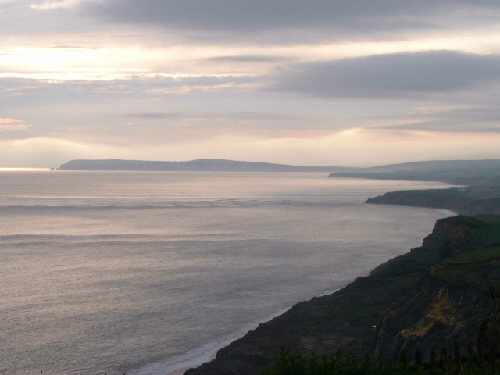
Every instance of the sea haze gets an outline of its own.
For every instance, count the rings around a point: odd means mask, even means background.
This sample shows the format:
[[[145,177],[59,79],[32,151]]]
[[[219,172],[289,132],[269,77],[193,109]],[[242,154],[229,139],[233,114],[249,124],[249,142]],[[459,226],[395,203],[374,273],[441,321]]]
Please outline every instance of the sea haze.
[[[362,203],[369,197],[391,190],[439,187],[439,183],[328,178],[323,173],[300,173],[98,172],[19,172],[0,171],[0,338],[0,370],[8,374],[69,374],[123,373],[160,374],[191,365],[208,358],[219,345],[297,302],[341,287],[358,275],[365,274],[376,265],[419,244],[437,219],[451,215],[448,211],[399,207],[370,206]]]

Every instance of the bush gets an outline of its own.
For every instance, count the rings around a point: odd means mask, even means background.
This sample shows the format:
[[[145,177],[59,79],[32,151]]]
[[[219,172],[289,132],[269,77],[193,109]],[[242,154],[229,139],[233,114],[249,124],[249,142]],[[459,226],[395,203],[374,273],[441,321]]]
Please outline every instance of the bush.
[[[265,371],[263,375],[500,375],[500,367],[498,363],[481,364],[469,362],[460,362],[453,361],[431,365],[419,366],[401,364],[395,365],[383,365],[377,364],[372,361],[360,361],[348,356],[340,354],[333,356],[321,356],[298,354],[287,352],[282,352],[272,367]]]

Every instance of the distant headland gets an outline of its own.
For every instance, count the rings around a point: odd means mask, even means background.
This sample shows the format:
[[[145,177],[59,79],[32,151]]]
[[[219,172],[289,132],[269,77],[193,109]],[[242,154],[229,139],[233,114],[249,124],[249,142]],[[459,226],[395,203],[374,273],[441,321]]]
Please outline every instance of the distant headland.
[[[266,162],[242,161],[223,159],[213,159],[208,158],[185,161],[160,161],[113,159],[77,159],[69,161],[61,165],[57,170],[108,171],[253,171],[284,172],[318,172],[331,173],[331,177],[348,177],[378,179],[442,181],[454,184],[475,185],[480,181],[500,176],[500,159],[468,160],[442,160],[411,162],[363,168],[359,167],[332,165],[295,165]]]
[[[363,168],[352,168],[341,171],[333,171],[332,177],[349,177],[379,179],[406,180],[440,181],[453,184],[466,185],[476,185],[488,181],[495,180],[500,180],[500,159],[480,159],[476,160],[438,160],[411,162]]]
[[[343,171],[347,172],[353,170],[353,168],[340,167],[336,166],[300,166],[262,162],[255,162],[239,161],[223,159],[198,159],[187,161],[155,161],[133,160],[111,159],[80,159],[70,161],[61,165],[58,170],[109,171],[237,171],[268,172],[322,172],[327,173],[332,172]]]

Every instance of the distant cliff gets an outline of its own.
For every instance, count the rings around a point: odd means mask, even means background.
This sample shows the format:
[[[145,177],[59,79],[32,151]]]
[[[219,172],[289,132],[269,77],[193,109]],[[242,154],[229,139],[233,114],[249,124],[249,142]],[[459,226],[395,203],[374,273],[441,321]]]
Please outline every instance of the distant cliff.
[[[339,171],[331,174],[331,177],[353,177],[373,179],[414,180],[441,181],[464,186],[457,188],[407,191],[394,191],[368,200],[367,203],[375,204],[398,205],[448,209],[465,215],[492,214],[500,214],[500,159],[487,159],[485,160],[461,160],[420,162],[406,163],[345,171]]]
[[[430,362],[442,359],[474,358],[478,361],[500,356],[500,238],[500,217],[454,217],[438,221],[432,234],[425,239],[421,247],[381,265],[368,276],[359,278],[345,288],[331,295],[320,297],[298,304],[281,316],[261,325],[219,352],[215,360],[187,373],[189,375],[258,375],[274,361],[283,349],[299,353],[333,354],[340,350],[361,358],[369,357],[382,361],[393,362],[405,359],[411,362]]]
[[[104,171],[108,170],[113,171],[244,171],[267,172],[320,172],[343,171],[352,170],[352,169],[333,166],[297,166],[260,162],[249,162],[220,159],[199,159],[188,161],[151,161],[131,160],[109,159],[83,159],[79,160],[72,160],[60,166],[58,170],[69,170]]]
[[[482,160],[446,160],[404,163],[366,168],[362,168],[340,171],[331,175],[333,177],[354,177],[376,179],[411,180],[440,181],[456,184],[465,185],[476,185],[493,179],[500,180],[500,159],[486,159]]]

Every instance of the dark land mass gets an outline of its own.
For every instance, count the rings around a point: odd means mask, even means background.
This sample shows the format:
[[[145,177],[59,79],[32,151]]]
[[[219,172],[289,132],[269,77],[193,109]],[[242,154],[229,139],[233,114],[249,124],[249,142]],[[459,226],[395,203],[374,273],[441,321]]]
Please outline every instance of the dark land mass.
[[[461,214],[471,215],[484,214],[491,214],[500,215],[500,185],[483,185],[457,188],[425,190],[399,191],[389,192],[380,196],[368,199],[367,203],[373,204],[392,205],[398,205],[444,209],[448,209]]]
[[[366,168],[359,168],[341,171],[333,171],[332,177],[354,177],[376,179],[409,180],[434,181],[440,181],[458,185],[474,185],[490,183],[496,183],[500,184],[500,159],[486,159],[482,160],[453,160],[414,162],[381,166]]]
[[[332,173],[330,177],[355,177],[375,179],[414,180],[440,181],[463,186],[444,189],[405,191],[390,192],[367,201],[372,204],[400,205],[435,208],[449,209],[461,214],[471,215],[484,214],[500,214],[500,160],[490,159],[486,160],[450,161],[437,161],[408,163],[378,167],[359,169],[355,171],[341,171]]]
[[[201,171],[264,172],[321,172],[344,171],[353,169],[333,166],[297,166],[260,162],[253,162],[237,161],[221,159],[200,159],[189,161],[151,161],[131,160],[109,159],[84,159],[80,160],[73,160],[61,165],[58,169],[63,170],[104,171]]]
[[[219,351],[215,360],[198,368],[188,371],[187,375],[257,375],[270,366],[283,351],[321,355],[332,355],[340,350],[357,358],[369,358],[381,362],[392,363],[404,360],[416,363],[425,363],[443,360],[473,359],[478,362],[500,357],[500,217],[489,216],[479,217],[459,216],[438,221],[432,234],[423,241],[423,245],[376,268],[369,276],[360,278],[336,293],[298,304],[281,316],[261,325],[255,330]]]

